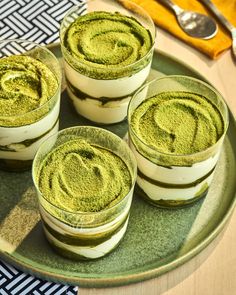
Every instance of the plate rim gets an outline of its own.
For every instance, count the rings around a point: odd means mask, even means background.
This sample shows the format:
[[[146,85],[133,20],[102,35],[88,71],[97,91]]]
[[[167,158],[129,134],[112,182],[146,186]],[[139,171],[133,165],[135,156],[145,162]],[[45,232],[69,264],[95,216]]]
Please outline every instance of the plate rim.
[[[68,276],[57,273],[53,273],[38,267],[32,266],[28,263],[24,261],[20,261],[18,257],[13,256],[8,253],[0,251],[0,256],[8,262],[19,269],[30,274],[35,275],[39,278],[45,279],[45,278],[55,282],[64,282],[68,284],[76,285],[87,288],[94,287],[112,287],[131,284],[143,281],[160,276],[161,275],[177,268],[185,263],[198,254],[208,246],[222,231],[232,215],[236,205],[236,192],[234,192],[234,196],[231,201],[221,220],[217,222],[217,224],[203,240],[186,253],[163,265],[146,270],[133,273],[117,274],[110,277],[99,277],[99,274],[94,274],[94,277],[81,276],[81,273],[78,273],[78,276]],[[202,74],[186,63],[170,54],[158,49],[154,49],[154,54],[161,55],[170,60],[186,68],[201,79],[212,85]],[[52,49],[59,46],[60,42],[46,45],[47,48]],[[235,125],[235,119],[227,103],[231,122],[232,121]]]

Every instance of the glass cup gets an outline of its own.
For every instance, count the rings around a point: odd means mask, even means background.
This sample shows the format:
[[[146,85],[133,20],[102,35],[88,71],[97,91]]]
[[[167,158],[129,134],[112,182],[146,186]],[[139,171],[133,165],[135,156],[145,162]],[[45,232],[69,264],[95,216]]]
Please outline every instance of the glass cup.
[[[211,183],[228,125],[228,109],[220,93],[209,85],[199,80],[190,77],[174,75],[153,80],[140,88],[131,99],[128,110],[129,136],[129,144],[136,157],[138,166],[137,184],[140,194],[147,200],[156,206],[167,207],[175,207],[187,205],[205,196]]]
[[[61,72],[59,63],[55,56],[46,48],[34,43],[22,40],[4,40],[0,42],[0,66],[1,78],[0,97],[0,168],[11,171],[21,171],[30,168],[35,154],[40,144],[50,135],[58,131],[59,117]]]
[[[74,7],[67,13],[62,22],[60,30],[61,48],[65,63],[65,72],[67,84],[67,92],[72,101],[76,111],[84,117],[99,124],[107,124],[116,123],[124,120],[127,116],[127,107],[132,94],[144,83],[148,76],[150,71],[155,39],[155,27],[151,18],[143,9],[132,2],[127,0],[118,1],[106,0],[92,0],[87,2],[86,7],[84,3]],[[101,13],[106,13],[102,23],[97,16],[95,21],[88,21],[91,27],[81,29],[83,18],[88,18],[95,13],[100,13],[99,18],[101,18]],[[127,19],[117,27],[113,23],[118,24],[117,17],[121,14]],[[139,30],[142,26],[142,33],[146,37],[141,41],[139,40],[140,36],[135,30]],[[82,22],[78,27],[78,31],[73,31],[73,26],[76,20]],[[142,42],[149,45],[145,55],[141,52],[144,48]],[[137,22],[133,18],[139,22],[139,29],[137,29]],[[125,24],[127,20],[132,23]],[[132,54],[137,56],[133,59]]]
[[[136,172],[137,166],[136,161],[128,145],[120,138],[114,134],[104,129],[88,126],[80,126],[65,129],[47,139],[40,147],[35,157],[33,164],[33,178],[35,186],[37,189],[41,218],[43,223],[44,231],[49,242],[58,253],[66,257],[80,260],[89,259],[93,259],[101,257],[113,250],[119,243],[124,235],[128,224],[129,214],[136,177]],[[123,167],[126,171],[120,169],[116,170],[115,160],[109,161],[102,159],[99,164],[95,160],[94,152],[80,147],[80,143],[85,141],[94,147],[96,151],[111,152],[113,156],[118,157],[123,163]],[[100,205],[101,201],[111,195],[113,196],[113,188],[119,181],[118,173],[129,175],[129,185],[123,195],[117,194],[112,201],[107,201],[106,205]],[[55,185],[58,180],[59,185],[58,192],[52,190],[47,194],[41,183],[48,183],[51,187]],[[52,169],[47,175],[42,172],[50,169],[47,163],[51,162],[47,156],[53,155],[56,165],[56,169]],[[71,187],[76,187],[69,197],[69,203],[76,203],[75,208],[68,205],[63,196],[65,191],[71,193]],[[65,153],[60,160],[55,154],[59,149],[64,148],[66,145],[70,150]],[[57,198],[62,198],[64,201],[56,203]],[[74,165],[74,159],[78,164]],[[103,175],[111,175],[107,178]],[[101,197],[97,197],[101,192]],[[92,180],[88,180],[90,176]]]

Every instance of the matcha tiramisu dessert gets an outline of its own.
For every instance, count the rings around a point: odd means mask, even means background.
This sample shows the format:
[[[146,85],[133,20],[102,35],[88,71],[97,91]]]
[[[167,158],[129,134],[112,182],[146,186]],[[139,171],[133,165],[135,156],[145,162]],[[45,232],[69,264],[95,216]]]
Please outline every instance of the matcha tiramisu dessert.
[[[206,90],[208,86],[199,81],[186,77],[175,77],[164,78],[151,82],[148,89],[142,89],[136,98],[141,102],[135,109],[132,109],[132,101],[129,120],[130,128],[129,134],[130,140],[130,145],[137,159],[138,165],[138,173],[137,182],[143,196],[152,203],[163,206],[176,206],[188,204],[198,199],[206,194],[212,180],[223,139],[227,129],[227,109],[220,97],[216,96],[213,89],[210,87],[208,93]],[[194,83],[199,86],[200,91],[204,89],[203,93],[195,92],[188,92],[188,83]],[[155,94],[154,89],[163,89],[162,85],[164,82],[167,90],[169,85],[170,91],[159,91]],[[152,93],[147,99],[146,96],[149,91]],[[140,100],[142,93],[146,99]],[[156,86],[152,90],[152,84]],[[202,94],[206,93],[207,97]],[[183,86],[186,82],[187,86]]]
[[[61,144],[55,145],[46,155],[43,145],[38,151],[34,165],[34,180],[39,193],[40,211],[46,236],[54,248],[62,255],[77,259],[92,259],[101,257],[110,252],[120,241],[126,231],[132,197],[135,174],[135,164],[132,169],[132,153],[121,139],[107,131],[98,128],[86,127],[77,127],[60,132],[58,140]],[[123,149],[122,153],[128,150],[127,157],[128,161],[109,148],[111,140]],[[85,134],[104,137],[100,142],[108,142],[107,147],[97,141],[93,141],[90,136]],[[45,155],[41,162],[41,154]],[[46,142],[46,147],[51,144]]]
[[[68,93],[73,102],[74,106],[78,113],[92,121],[99,123],[106,124],[119,122],[125,119],[127,112],[127,108],[130,97],[134,91],[144,83],[150,71],[155,33],[155,29],[151,18],[139,7],[132,3],[137,17],[124,14],[124,6],[122,13],[116,7],[117,3],[111,1],[115,5],[111,11],[90,11],[86,14],[73,19],[75,13],[77,8],[73,8],[65,17],[61,27],[61,41],[62,51],[65,62],[65,69]],[[143,23],[138,20],[139,10],[142,17]]]
[[[25,55],[14,55],[0,59],[0,152],[0,167],[4,169],[16,171],[29,168],[39,145],[45,138],[58,130],[59,101],[60,95],[60,82],[49,67],[40,61],[32,57]]]

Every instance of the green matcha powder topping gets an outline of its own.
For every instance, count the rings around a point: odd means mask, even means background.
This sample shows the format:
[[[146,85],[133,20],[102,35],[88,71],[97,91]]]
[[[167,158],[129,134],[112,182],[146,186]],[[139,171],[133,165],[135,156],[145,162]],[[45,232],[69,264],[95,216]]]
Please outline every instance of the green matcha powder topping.
[[[137,136],[148,146],[160,152],[176,155],[186,155],[202,151],[215,144],[225,131],[224,122],[222,116],[217,107],[204,97],[197,94],[185,92],[165,92],[151,98],[143,102],[134,112],[131,119],[131,126]]]
[[[89,13],[83,16],[78,17],[68,28],[63,39],[63,45],[75,59],[81,62],[87,67],[78,69],[87,75],[92,77],[98,75],[97,69],[113,70],[119,67],[123,67],[132,64],[141,59],[149,52],[152,47],[153,43],[152,37],[149,31],[140,23],[134,18],[123,15],[119,13],[112,13],[100,11]],[[103,72],[102,78],[106,77],[106,73]],[[146,64],[149,60],[143,62]],[[140,66],[144,67],[145,65]]]
[[[16,117],[30,112],[45,104],[56,92],[58,87],[58,81],[50,69],[43,63],[29,56],[20,55],[16,55],[0,59],[0,126],[5,126],[12,125],[14,126],[27,124],[29,122],[24,122],[24,118]]]
[[[51,203],[56,206],[67,211],[74,212],[96,212],[110,207],[114,205],[124,198],[129,192],[132,183],[131,176],[125,163],[116,155],[112,152],[99,146],[90,144],[82,139],[72,139],[58,147],[46,156],[41,166],[38,180],[39,184],[39,188],[44,197]]]

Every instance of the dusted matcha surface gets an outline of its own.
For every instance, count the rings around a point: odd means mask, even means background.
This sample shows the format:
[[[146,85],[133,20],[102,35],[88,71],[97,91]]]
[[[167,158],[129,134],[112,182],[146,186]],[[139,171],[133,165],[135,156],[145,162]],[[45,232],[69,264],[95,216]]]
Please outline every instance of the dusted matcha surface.
[[[150,147],[161,152],[176,155],[181,154],[186,155],[202,151],[215,144],[225,131],[223,119],[218,109],[206,98],[197,94],[186,92],[163,92],[143,102],[134,112],[131,119],[131,126],[134,131],[141,141]]]
[[[23,118],[10,118],[16,116],[23,115],[38,108],[47,102],[56,92],[58,88],[58,81],[50,69],[43,63],[29,56],[19,55],[12,56],[0,59],[0,126],[11,126],[28,124],[29,118],[27,118],[25,123]],[[32,121],[37,120],[38,114],[32,114]]]
[[[85,65],[108,70],[117,68],[117,66],[122,67],[129,65],[139,60],[147,54],[152,47],[153,43],[152,37],[149,31],[145,28],[134,18],[123,15],[118,12],[114,13],[99,11],[89,13],[83,16],[78,17],[68,28],[63,41],[65,47],[73,57]],[[91,69],[87,68],[87,74],[90,76],[96,75]]]
[[[94,212],[102,210],[112,206],[117,203],[129,193],[132,183],[131,176],[125,163],[116,155],[110,151],[99,146],[90,144],[83,139],[73,139],[61,145],[47,155],[40,168],[38,180],[39,189],[45,198],[54,205],[67,211],[74,212]]]

